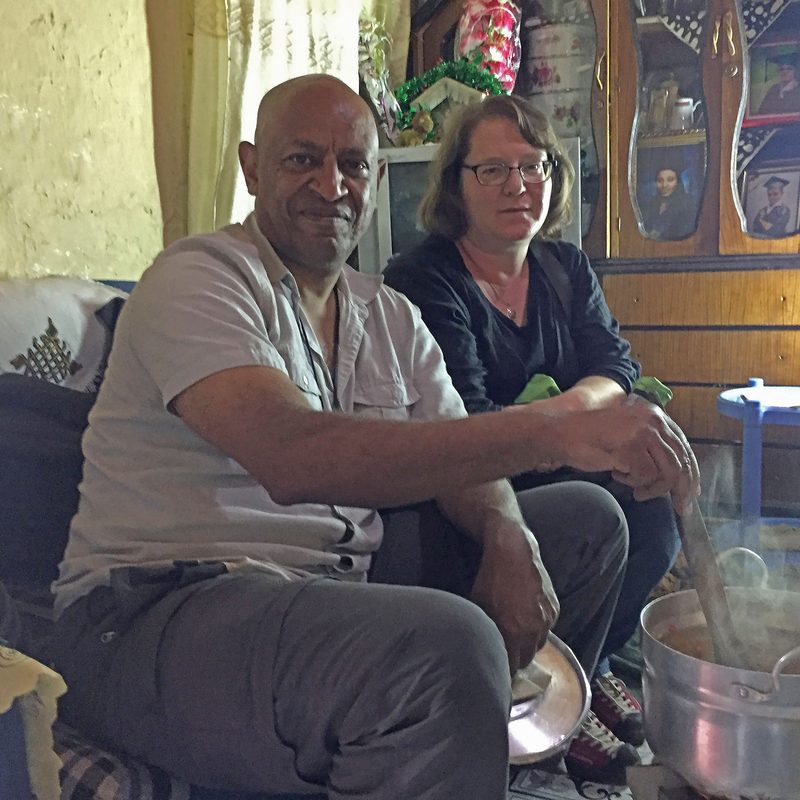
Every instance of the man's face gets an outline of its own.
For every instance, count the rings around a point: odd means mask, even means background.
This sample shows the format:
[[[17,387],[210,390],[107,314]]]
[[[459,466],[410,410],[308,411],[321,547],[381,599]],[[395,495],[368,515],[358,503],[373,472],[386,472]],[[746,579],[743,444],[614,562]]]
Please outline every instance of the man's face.
[[[770,206],[777,204],[782,199],[783,193],[783,187],[775,185],[768,188],[767,193],[768,202]]]
[[[345,87],[331,80],[304,86],[278,99],[266,108],[259,129],[256,147],[244,143],[240,148],[240,156],[249,191],[256,197],[256,217],[260,228],[287,265],[327,271],[339,270],[369,225],[376,203],[378,182],[383,170],[377,159],[377,134],[371,114],[363,101]]]

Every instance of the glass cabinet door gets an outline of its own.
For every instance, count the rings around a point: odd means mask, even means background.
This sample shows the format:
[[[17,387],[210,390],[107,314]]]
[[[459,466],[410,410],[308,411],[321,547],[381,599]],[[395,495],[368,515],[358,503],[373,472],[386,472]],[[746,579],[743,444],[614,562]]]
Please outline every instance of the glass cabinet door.
[[[763,240],[783,240],[800,232],[800,2],[786,0],[766,3],[761,0],[740,0],[732,11],[738,15],[739,40],[744,46],[743,112],[738,125],[732,189],[738,204],[741,228],[748,236]],[[753,242],[752,250],[757,253],[767,242]],[[723,16],[723,34],[726,21]]]
[[[683,240],[697,232],[701,203],[708,188],[708,112],[703,82],[704,68],[703,35],[708,13],[706,0],[635,0],[631,5],[635,17],[633,29],[638,66],[639,81],[628,165],[628,187],[641,235],[648,239],[663,241]]]
[[[590,0],[538,0],[532,3],[523,3],[523,20],[521,34],[522,58],[514,92],[527,97],[548,117],[556,133],[562,138],[580,137],[580,164],[574,165],[581,178],[581,209],[576,209],[580,214],[582,234],[587,233],[597,212],[600,187],[600,163],[592,125],[592,87],[595,73],[596,27]]]

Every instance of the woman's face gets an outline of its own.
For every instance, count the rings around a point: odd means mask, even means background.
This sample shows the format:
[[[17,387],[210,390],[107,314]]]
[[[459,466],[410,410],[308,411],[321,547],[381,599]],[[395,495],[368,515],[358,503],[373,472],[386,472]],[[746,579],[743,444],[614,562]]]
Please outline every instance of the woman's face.
[[[524,183],[518,170],[512,168],[505,183],[495,186],[486,186],[479,184],[473,170],[463,169],[461,173],[461,187],[468,224],[468,236],[486,247],[501,247],[515,243],[529,242],[541,228],[549,211],[552,188],[552,176],[542,183]],[[472,134],[465,164],[503,164],[513,167],[535,163],[549,158],[546,151],[531,144],[525,140],[512,120],[503,118],[488,118],[478,123]]]
[[[659,195],[663,197],[669,197],[675,190],[678,183],[678,178],[676,172],[670,169],[659,170],[656,179],[656,185]]]

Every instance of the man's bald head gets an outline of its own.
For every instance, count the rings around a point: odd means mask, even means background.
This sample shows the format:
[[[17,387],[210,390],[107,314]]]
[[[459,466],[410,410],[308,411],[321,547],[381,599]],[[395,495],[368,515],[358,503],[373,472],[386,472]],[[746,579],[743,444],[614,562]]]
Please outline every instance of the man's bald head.
[[[348,109],[350,114],[369,122],[369,126],[375,130],[375,139],[377,143],[377,131],[373,114],[364,100],[345,83],[335,76],[320,73],[301,76],[286,81],[272,88],[263,96],[258,109],[255,142],[257,148],[262,139],[269,136],[273,124],[283,125],[287,115],[307,112],[319,106],[321,101],[334,104],[342,110]]]
[[[270,90],[262,99],[259,109],[255,144],[242,142],[238,150],[249,192],[256,197],[255,210],[258,225],[288,267],[295,270],[324,271],[331,275],[342,268],[346,259],[367,227],[375,207],[378,185],[384,166],[378,159],[378,136],[374,116],[362,98],[339,79],[328,75],[309,75],[287,81]]]

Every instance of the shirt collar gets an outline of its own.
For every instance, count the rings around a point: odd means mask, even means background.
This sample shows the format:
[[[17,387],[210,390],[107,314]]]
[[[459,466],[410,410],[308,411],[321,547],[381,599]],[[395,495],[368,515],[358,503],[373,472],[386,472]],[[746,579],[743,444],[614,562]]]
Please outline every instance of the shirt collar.
[[[261,261],[265,269],[268,278],[272,284],[284,282],[292,274],[282,261],[267,238],[263,233],[257,223],[255,212],[251,212],[242,224],[242,228],[256,247]],[[383,282],[383,275],[368,275],[357,271],[345,264],[336,285],[339,290],[344,296],[358,298],[365,306],[375,299]],[[294,284],[293,277],[289,283]]]

